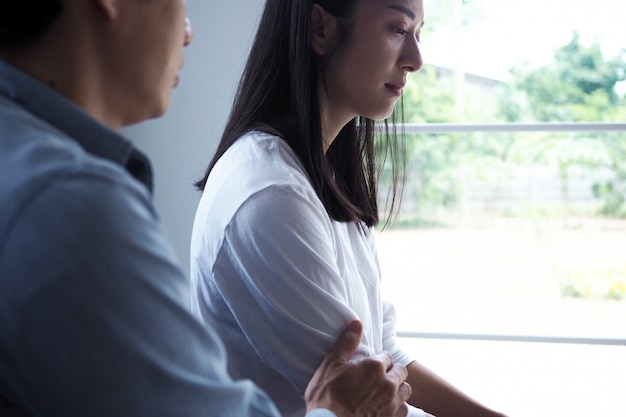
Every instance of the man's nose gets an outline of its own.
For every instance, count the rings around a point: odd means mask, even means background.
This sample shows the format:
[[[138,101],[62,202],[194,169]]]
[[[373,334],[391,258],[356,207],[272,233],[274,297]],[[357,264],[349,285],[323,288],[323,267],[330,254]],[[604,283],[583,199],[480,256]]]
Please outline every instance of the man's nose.
[[[185,32],[184,45],[185,47],[189,45],[192,41],[194,36],[193,29],[189,18],[187,16],[185,19]]]

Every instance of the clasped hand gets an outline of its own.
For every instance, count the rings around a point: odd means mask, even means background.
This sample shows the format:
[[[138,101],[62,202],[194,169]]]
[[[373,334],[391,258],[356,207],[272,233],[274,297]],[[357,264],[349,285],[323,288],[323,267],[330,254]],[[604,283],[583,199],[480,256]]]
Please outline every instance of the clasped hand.
[[[360,342],[362,335],[362,324],[358,321],[354,321],[346,329],[330,352],[318,368],[306,389],[305,396],[308,411],[317,408],[325,408],[331,410],[339,417],[405,417],[409,411],[406,402],[411,394],[411,386],[405,382],[407,371],[403,365],[395,364],[388,353],[382,353],[356,361],[350,361]]]

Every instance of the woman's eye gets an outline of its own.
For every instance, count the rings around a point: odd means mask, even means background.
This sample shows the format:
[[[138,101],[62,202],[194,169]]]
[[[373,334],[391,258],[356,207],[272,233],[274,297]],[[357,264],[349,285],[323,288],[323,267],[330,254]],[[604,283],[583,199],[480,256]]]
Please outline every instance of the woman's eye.
[[[403,36],[407,34],[407,30],[398,27],[392,26],[391,25],[391,29],[396,33]]]

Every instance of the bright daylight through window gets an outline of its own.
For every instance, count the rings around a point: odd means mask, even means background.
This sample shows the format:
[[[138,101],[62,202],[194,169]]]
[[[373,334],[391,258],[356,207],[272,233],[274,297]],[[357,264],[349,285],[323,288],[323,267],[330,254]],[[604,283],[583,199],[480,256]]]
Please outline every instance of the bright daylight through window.
[[[626,197],[626,31],[623,2],[612,0],[589,2],[571,0],[425,0],[426,22],[420,45],[425,62],[423,71],[412,76],[403,96],[408,170],[402,209],[396,221],[377,234],[384,290],[398,310],[398,328],[407,346],[426,363],[480,399],[513,415],[622,416],[626,407]],[[388,173],[382,172],[382,185]]]

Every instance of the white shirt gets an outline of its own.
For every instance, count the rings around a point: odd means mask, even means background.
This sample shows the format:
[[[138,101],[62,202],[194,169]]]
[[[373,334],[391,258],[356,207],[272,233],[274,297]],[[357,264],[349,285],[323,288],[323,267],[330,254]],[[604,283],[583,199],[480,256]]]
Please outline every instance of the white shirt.
[[[379,265],[371,230],[356,223],[343,223],[332,220],[317,196],[299,159],[281,138],[266,133],[252,132],[239,139],[220,159],[211,172],[196,213],[191,242],[192,311],[221,335],[229,354],[229,370],[234,377],[252,379],[269,394],[285,417],[305,415],[304,391],[316,368],[335,342],[337,337],[352,319],[359,319],[363,322],[364,336],[355,357],[368,356],[381,351],[388,351],[397,363],[406,365],[413,360],[396,345],[394,309],[381,296]]]

